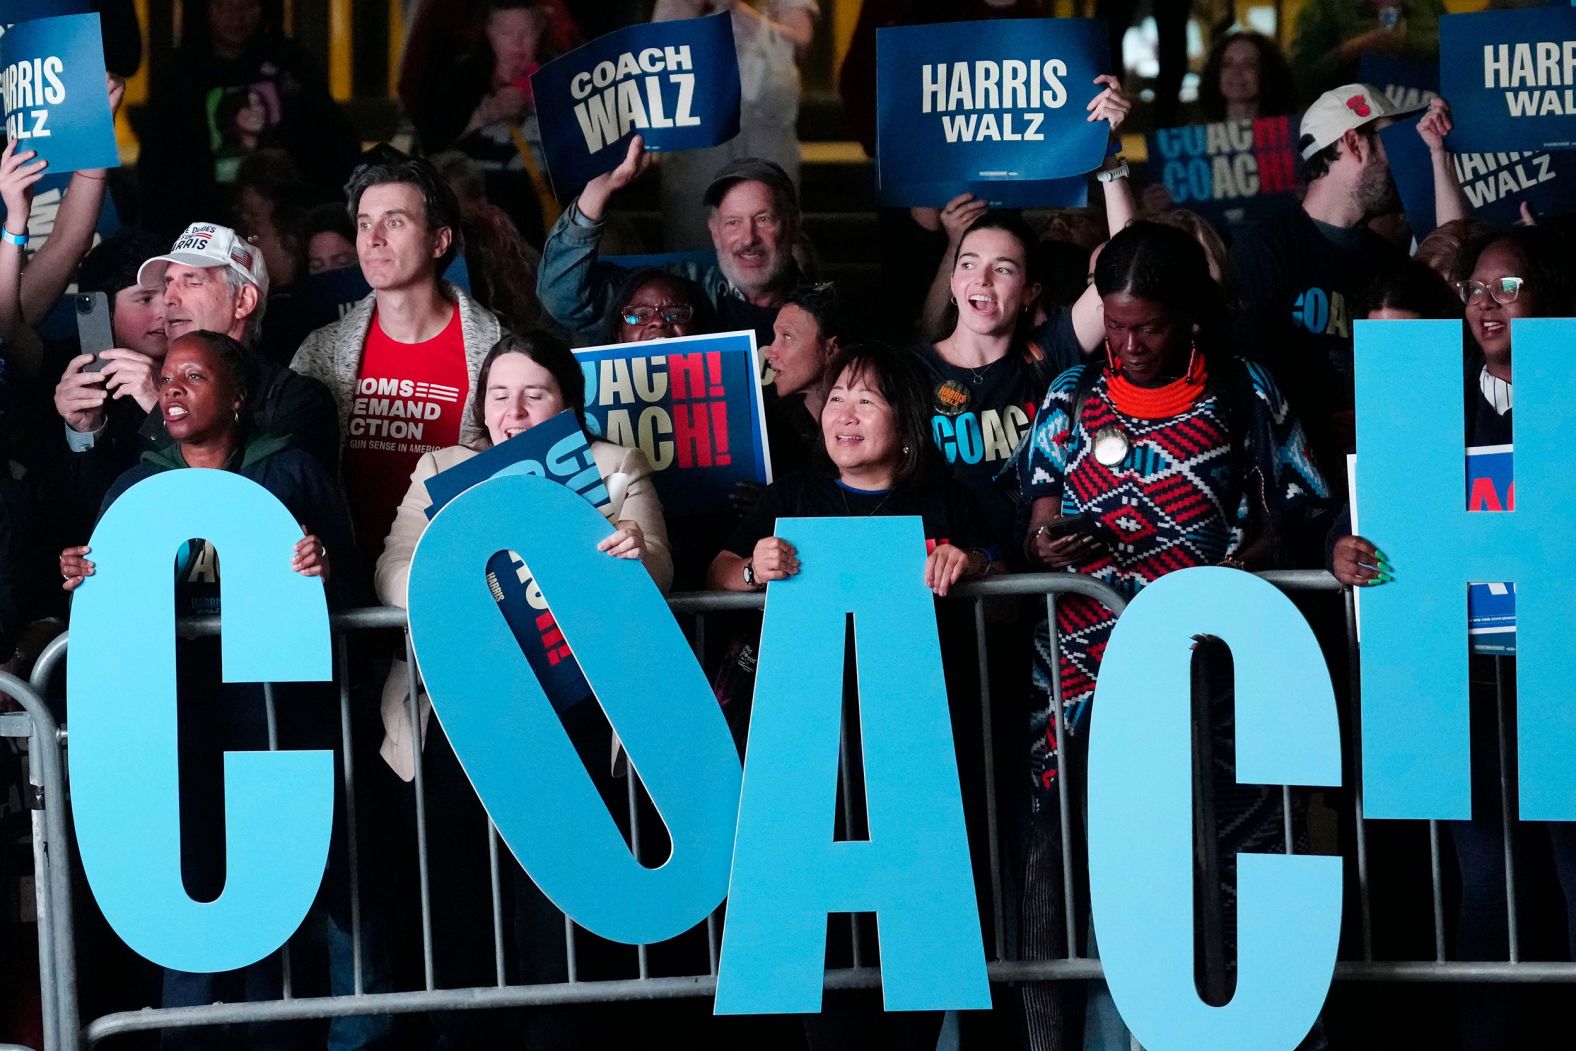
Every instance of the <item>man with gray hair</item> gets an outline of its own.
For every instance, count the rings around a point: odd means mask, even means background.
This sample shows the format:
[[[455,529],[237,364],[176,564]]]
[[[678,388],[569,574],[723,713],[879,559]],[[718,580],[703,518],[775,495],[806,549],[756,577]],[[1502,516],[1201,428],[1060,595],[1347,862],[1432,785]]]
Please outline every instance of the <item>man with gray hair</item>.
[[[163,295],[165,337],[170,341],[191,332],[204,330],[229,335],[249,349],[250,424],[310,453],[331,472],[338,472],[338,426],[332,397],[322,384],[271,361],[256,352],[257,332],[268,294],[268,275],[261,251],[228,227],[200,222],[189,225],[167,254],[147,259],[138,270],[137,285]],[[147,416],[138,427],[139,445],[154,449],[169,443],[162,416],[157,412],[156,369],[150,368],[127,374],[112,393],[100,389],[99,403],[65,415],[68,444],[75,454],[92,450],[104,429],[103,402],[110,398],[131,397]],[[83,373],[81,382],[84,386],[96,378],[94,373]]]
[[[790,291],[804,279],[792,253],[801,227],[798,200],[792,181],[779,165],[759,157],[742,157],[729,162],[717,171],[699,203],[708,209],[708,225],[716,255],[716,262],[679,261],[663,268],[697,283],[711,300],[724,330],[755,329],[759,347],[772,343],[775,315]],[[560,324],[584,335],[595,329],[617,305],[611,299],[627,273],[623,268],[597,258],[607,212],[612,196],[641,176],[652,165],[641,136],[632,138],[625,160],[617,168],[592,180],[553,226],[545,243],[538,276],[538,296],[543,306]]]

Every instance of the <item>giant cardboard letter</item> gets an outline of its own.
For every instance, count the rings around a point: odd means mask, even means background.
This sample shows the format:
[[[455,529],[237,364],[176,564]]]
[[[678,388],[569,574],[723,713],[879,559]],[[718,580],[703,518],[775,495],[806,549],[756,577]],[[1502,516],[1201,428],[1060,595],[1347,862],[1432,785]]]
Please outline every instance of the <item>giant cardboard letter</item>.
[[[800,551],[802,571],[769,587],[716,1002],[717,1013],[814,1012],[820,1010],[827,913],[874,911],[879,925],[885,1008],[891,1010],[988,1008],[990,996],[966,839],[933,601],[923,582],[925,542],[917,519],[779,519],[777,531]],[[869,841],[834,841],[847,617],[853,620]]]
[[[68,657],[70,724],[69,765],[79,850],[90,886],[112,928],[138,953],[167,968],[198,972],[224,971],[253,963],[278,949],[298,927],[316,895],[326,863],[333,816],[333,760],[326,751],[230,752],[225,755],[226,884],[217,900],[200,904],[183,887],[180,845],[173,564],[178,545],[194,536],[208,539],[223,556],[222,662],[226,682],[320,681],[331,678],[332,655],[322,582],[292,572],[288,558],[301,529],[283,505],[257,483],[217,470],[180,470],[154,476],[129,489],[109,508],[90,539],[96,572],[79,586],[72,608]]]
[[[1341,862],[1335,857],[1241,854],[1238,859],[1237,980],[1232,1002],[1217,1008],[1200,1001],[1194,982],[1190,671],[1194,634],[1216,635],[1231,648],[1235,672],[1237,773],[1240,783],[1339,785],[1340,757],[1337,716],[1327,668],[1312,632],[1290,601],[1273,586],[1241,571],[1201,566],[1166,575],[1140,592],[1117,621],[1103,659],[1091,716],[1088,814],[1091,894],[1096,934],[1108,982],[1119,1010],[1138,1041],[1153,1051],[1202,1047],[1259,1051],[1295,1047],[1317,1018],[1333,973],[1341,917]]]
[[[612,558],[595,547],[612,529],[600,513],[575,491],[541,477],[495,477],[453,498],[433,519],[416,548],[409,583],[411,636],[435,712],[504,841],[545,894],[577,923],[610,940],[640,944],[674,937],[705,918],[725,896],[741,774],[737,754],[713,694],[656,586],[640,562]],[[489,591],[484,571],[489,557],[502,550],[515,550],[530,567],[562,631],[669,831],[674,849],[666,864],[649,870],[633,857]]]
[[[1518,319],[1512,323],[1515,352],[1515,511],[1496,513],[1466,511],[1459,323],[1453,321],[1357,322],[1358,503],[1361,531],[1391,557],[1397,579],[1362,593],[1362,716],[1364,803],[1368,817],[1459,820],[1471,816],[1470,749],[1493,744],[1469,738],[1466,618],[1468,582],[1516,582],[1518,674],[1516,707],[1520,816],[1526,820],[1576,820],[1576,705],[1570,704],[1568,677],[1576,662],[1576,635],[1569,630],[1570,612],[1576,602],[1576,475],[1569,470],[1569,442],[1576,419],[1569,392],[1576,387],[1576,322],[1560,319]]]

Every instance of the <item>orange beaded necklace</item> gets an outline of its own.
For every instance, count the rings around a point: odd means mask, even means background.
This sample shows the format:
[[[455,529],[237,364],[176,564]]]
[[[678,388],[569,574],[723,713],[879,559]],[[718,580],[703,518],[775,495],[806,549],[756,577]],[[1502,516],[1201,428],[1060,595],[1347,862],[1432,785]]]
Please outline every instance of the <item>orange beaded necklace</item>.
[[[1204,357],[1194,348],[1190,353],[1188,368],[1184,376],[1159,387],[1141,387],[1131,382],[1114,366],[1108,373],[1107,390],[1113,405],[1122,414],[1142,419],[1161,419],[1179,415],[1193,406],[1204,393],[1208,376]]]

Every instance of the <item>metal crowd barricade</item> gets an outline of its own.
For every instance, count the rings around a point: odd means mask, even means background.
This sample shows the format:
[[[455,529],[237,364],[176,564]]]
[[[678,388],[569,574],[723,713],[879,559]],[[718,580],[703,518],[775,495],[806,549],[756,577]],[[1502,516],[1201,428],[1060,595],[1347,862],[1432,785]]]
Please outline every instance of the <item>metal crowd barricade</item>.
[[[717,913],[707,919],[708,968],[703,974],[652,976],[644,947],[639,947],[634,977],[587,980],[576,965],[576,926],[565,918],[567,982],[541,985],[510,984],[505,967],[503,853],[495,828],[488,827],[495,985],[444,989],[434,963],[427,830],[429,820],[421,749],[415,744],[415,798],[422,949],[421,989],[368,994],[363,975],[363,904],[356,829],[358,782],[353,760],[350,682],[345,678],[349,634],[405,629],[404,610],[386,608],[348,611],[331,616],[336,649],[351,910],[353,993],[339,996],[294,996],[290,980],[290,953],[282,953],[284,997],[275,1001],[148,1009],[105,1015],[79,1027],[68,842],[65,831],[62,746],[66,739],[41,700],[61,664],[67,639],[56,639],[38,659],[31,686],[0,675],[0,688],[18,698],[27,714],[0,717],[0,734],[29,736],[42,808],[34,816],[40,931],[40,967],[46,993],[46,1048],[74,1048],[122,1033],[193,1026],[363,1015],[702,997],[715,993],[721,921]],[[980,918],[992,949],[986,967],[996,984],[1099,978],[1100,960],[1080,954],[1073,843],[1075,824],[1058,677],[1052,676],[1052,711],[1062,773],[1057,779],[1062,852],[1060,877],[1068,951],[1052,959],[1024,959],[1007,948],[1014,943],[1004,896],[1012,883],[1003,869],[1006,837],[996,796],[997,757],[1025,747],[1027,739],[1004,743],[994,740],[987,603],[1042,597],[1049,623],[1055,625],[1058,601],[1072,594],[1092,598],[1120,615],[1124,602],[1112,588],[1087,578],[1059,573],[1000,577],[956,588],[954,602],[967,603],[973,616],[982,737],[956,745],[982,749],[991,915]],[[1452,962],[1446,952],[1439,828],[1430,823],[1435,959],[1407,961],[1374,959],[1361,786],[1350,788],[1361,911],[1362,957],[1337,964],[1339,980],[1576,982],[1576,964],[1524,962],[1512,931],[1510,957],[1504,962]],[[706,593],[673,596],[669,604],[680,618],[689,618],[691,643],[698,656],[707,653],[708,618],[763,608],[759,594]],[[828,970],[823,985],[830,990],[876,987],[880,979],[856,917],[847,917],[852,966]],[[1351,668],[1351,710],[1345,727],[1349,769],[1358,769],[1356,638],[1352,598],[1345,596],[1345,620]],[[1323,571],[1261,574],[1286,592],[1336,596],[1340,588]],[[189,637],[217,633],[217,616],[182,621],[177,631]],[[419,726],[413,654],[405,634],[411,726]],[[629,817],[634,850],[641,831],[633,769],[628,784]],[[1295,848],[1291,788],[1283,788],[1285,852]],[[1505,689],[1498,695],[1501,769],[1506,769]],[[1513,824],[1505,821],[1506,871],[1514,872]],[[846,786],[851,762],[845,726],[842,766]],[[1060,662],[1055,631],[1049,637],[1051,668]],[[264,688],[270,726],[274,726],[272,689]],[[1515,880],[1510,878],[1508,909],[1515,917]]]
[[[69,1046],[79,1026],[70,891],[70,846],[65,818],[66,792],[61,746],[65,736],[42,697],[30,684],[8,673],[0,673],[0,691],[10,696],[23,710],[0,714],[0,736],[28,740],[28,786],[33,853],[43,1034],[46,1049]]]

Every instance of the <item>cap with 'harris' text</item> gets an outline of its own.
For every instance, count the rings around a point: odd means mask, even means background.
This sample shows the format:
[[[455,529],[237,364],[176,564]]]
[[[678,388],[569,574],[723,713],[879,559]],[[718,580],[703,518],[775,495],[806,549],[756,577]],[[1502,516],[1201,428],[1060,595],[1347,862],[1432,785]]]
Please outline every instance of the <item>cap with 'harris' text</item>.
[[[797,194],[793,183],[783,168],[771,161],[756,157],[743,157],[729,162],[719,169],[705,191],[703,202],[707,207],[716,208],[728,190],[737,183],[747,181],[757,181],[767,185],[794,209],[798,207]]]
[[[231,228],[209,223],[194,223],[189,226],[177,240],[168,254],[147,260],[139,269],[138,284],[145,288],[162,288],[168,264],[176,263],[196,268],[228,267],[258,288],[260,295],[267,297],[269,286],[269,279],[261,250],[249,243]]]
[[[1299,146],[1300,155],[1306,159],[1335,142],[1348,131],[1354,130],[1376,120],[1387,118],[1397,118],[1422,111],[1427,105],[1397,106],[1382,91],[1368,84],[1354,83],[1324,92],[1305,112],[1301,120]]]

